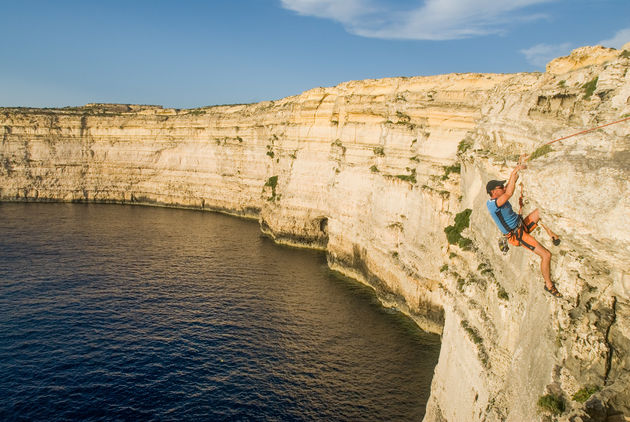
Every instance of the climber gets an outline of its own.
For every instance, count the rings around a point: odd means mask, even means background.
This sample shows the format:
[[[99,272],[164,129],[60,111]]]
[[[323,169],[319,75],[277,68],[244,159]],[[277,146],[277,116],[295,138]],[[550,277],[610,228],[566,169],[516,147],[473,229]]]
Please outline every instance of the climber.
[[[506,186],[505,181],[492,180],[487,183],[486,189],[491,198],[487,201],[487,207],[492,217],[502,233],[506,236],[510,244],[517,246],[524,246],[541,257],[541,270],[545,283],[545,290],[557,298],[562,297],[551,280],[550,273],[551,252],[544,247],[535,239],[530,234],[537,226],[539,222],[552,239],[554,245],[559,245],[560,238],[540,221],[539,209],[536,209],[525,218],[514,212],[509,200],[514,193],[518,176],[518,172],[526,167],[521,160],[512,172]]]

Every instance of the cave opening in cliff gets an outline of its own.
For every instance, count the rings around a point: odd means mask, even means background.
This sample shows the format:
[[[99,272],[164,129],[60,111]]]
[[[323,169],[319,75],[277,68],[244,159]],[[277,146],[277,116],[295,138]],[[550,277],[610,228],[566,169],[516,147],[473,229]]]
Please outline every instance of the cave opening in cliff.
[[[321,218],[319,224],[320,232],[321,230],[322,234],[327,235],[328,223],[328,218],[324,217],[325,218]]]

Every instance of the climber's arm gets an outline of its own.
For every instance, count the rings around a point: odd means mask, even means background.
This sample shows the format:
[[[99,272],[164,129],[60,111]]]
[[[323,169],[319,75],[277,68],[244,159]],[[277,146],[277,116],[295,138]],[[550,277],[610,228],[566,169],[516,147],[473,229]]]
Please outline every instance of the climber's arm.
[[[511,198],[515,190],[516,182],[518,179],[518,172],[522,169],[526,168],[526,165],[522,164],[518,164],[513,170],[507,183],[503,194],[498,197],[496,201],[497,206],[501,206]]]

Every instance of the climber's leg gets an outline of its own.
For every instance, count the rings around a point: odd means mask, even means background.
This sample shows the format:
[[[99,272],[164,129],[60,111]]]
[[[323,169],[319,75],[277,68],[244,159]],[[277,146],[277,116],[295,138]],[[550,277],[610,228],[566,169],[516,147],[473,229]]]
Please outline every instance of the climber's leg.
[[[526,232],[521,233],[520,241],[521,245],[529,249],[536,254],[541,257],[540,269],[545,282],[546,288],[551,289],[554,285],[550,276],[550,269],[551,255],[550,251],[541,245],[536,239]]]
[[[550,273],[550,269],[551,255],[550,251],[543,247],[542,245],[538,244],[536,248],[532,251],[541,257],[541,261],[540,266],[542,275],[545,281],[545,284],[549,290],[554,286],[553,282],[551,280]]]
[[[540,210],[536,209],[535,210],[525,217],[524,220],[526,232],[531,233],[537,226],[537,224],[540,219],[539,211]]]
[[[556,234],[548,227],[541,222],[540,223],[540,224],[551,238],[554,244],[554,245],[558,245],[560,242],[559,236]]]
[[[539,211],[537,208],[524,219],[527,233],[529,233],[537,227],[538,223],[540,224],[553,241],[554,245],[558,245],[560,242],[559,236],[556,234],[548,227],[540,221],[540,216]]]

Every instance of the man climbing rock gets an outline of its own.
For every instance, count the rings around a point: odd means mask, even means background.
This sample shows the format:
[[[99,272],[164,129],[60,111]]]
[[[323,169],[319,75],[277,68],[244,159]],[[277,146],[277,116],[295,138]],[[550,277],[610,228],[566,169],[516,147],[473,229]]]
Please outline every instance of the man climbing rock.
[[[506,186],[505,181],[492,180],[487,183],[486,189],[491,198],[487,201],[487,207],[493,219],[502,233],[506,236],[510,244],[517,246],[523,246],[541,257],[541,270],[545,283],[545,290],[557,298],[562,297],[551,280],[550,273],[551,252],[544,247],[530,234],[537,226],[539,222],[552,239],[554,245],[558,245],[560,241],[559,237],[541,222],[538,208],[524,218],[513,210],[509,200],[514,193],[519,171],[527,167],[519,163],[512,172]]]

